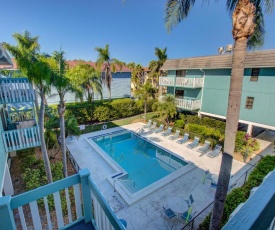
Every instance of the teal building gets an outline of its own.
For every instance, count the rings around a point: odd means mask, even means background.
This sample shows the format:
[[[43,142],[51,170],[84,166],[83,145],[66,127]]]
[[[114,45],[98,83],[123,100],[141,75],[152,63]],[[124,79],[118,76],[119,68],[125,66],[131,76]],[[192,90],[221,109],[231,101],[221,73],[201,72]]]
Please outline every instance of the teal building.
[[[218,55],[167,60],[161,69],[167,71],[167,76],[159,78],[159,84],[162,88],[160,97],[166,94],[171,94],[175,96],[176,100],[176,107],[180,110],[196,112],[201,116],[207,116],[225,120],[226,119],[232,64],[232,53]],[[247,132],[252,133],[254,127],[260,127],[266,129],[275,130],[275,118],[274,120],[275,109],[274,105],[275,101],[275,50],[260,51],[248,52],[246,56],[242,91],[242,95],[240,115],[240,123],[247,127]]]

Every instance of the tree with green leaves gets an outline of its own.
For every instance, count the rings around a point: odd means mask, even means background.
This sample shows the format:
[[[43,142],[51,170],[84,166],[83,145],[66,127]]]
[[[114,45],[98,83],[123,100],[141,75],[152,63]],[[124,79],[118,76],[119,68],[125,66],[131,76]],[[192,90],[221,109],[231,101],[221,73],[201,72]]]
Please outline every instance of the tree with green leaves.
[[[92,103],[94,99],[94,94],[99,94],[102,100],[102,86],[100,78],[100,73],[93,68],[90,64],[84,62],[80,62],[75,66],[69,69],[67,73],[67,75],[70,79],[72,83],[75,90],[76,96],[78,98],[82,101],[86,93],[87,93],[86,97],[87,97],[88,102]]]
[[[103,84],[107,86],[109,93],[109,100],[111,100],[111,90],[112,76],[112,72],[116,74],[117,70],[121,70],[123,66],[124,63],[115,58],[111,58],[109,49],[109,45],[107,44],[105,47],[105,48],[96,47],[95,49],[98,53],[98,57],[96,61],[96,66],[98,71],[102,71],[101,77]]]
[[[235,139],[238,125],[240,109],[242,86],[244,71],[244,66],[247,48],[251,48],[259,46],[263,44],[264,36],[264,18],[263,11],[269,13],[273,11],[274,1],[272,0],[227,0],[226,4],[228,12],[232,13],[232,18],[233,26],[232,33],[234,40],[234,46],[232,58],[232,68],[228,104],[225,136],[224,149],[220,171],[211,220],[210,229],[220,229],[220,226],[223,213],[225,199],[227,194],[231,171],[235,144]],[[191,9],[196,1],[184,0],[167,0],[165,12],[166,12],[165,20],[168,31],[169,31],[176,25],[188,17]]]
[[[4,44],[4,46],[15,58],[17,64],[21,71],[30,81],[33,85],[36,90],[36,93],[40,96],[41,100],[40,107],[38,111],[38,102],[36,98],[35,102],[38,115],[38,119],[41,147],[47,179],[49,184],[53,181],[52,176],[51,169],[46,147],[44,135],[44,124],[45,102],[46,94],[49,94],[50,90],[51,70],[45,57],[39,54],[40,47],[38,41],[38,36],[32,37],[28,31],[26,31],[22,34],[16,33],[12,35],[18,44],[15,46],[8,44]]]
[[[135,91],[135,96],[139,98],[141,103],[145,104],[144,105],[144,116],[146,120],[147,106],[147,104],[150,99],[155,98],[156,90],[150,83],[146,82],[145,84],[140,87],[140,88]]]
[[[134,87],[134,89],[132,90],[136,91],[141,85],[145,83],[144,75],[144,71],[143,67],[139,64],[136,65],[134,62],[127,64],[127,67],[131,69],[132,73],[131,71],[131,81]]]
[[[158,78],[163,75],[163,71],[161,71],[161,68],[167,59],[167,47],[163,48],[165,49],[161,49],[157,47],[155,49],[155,56],[159,59],[157,60],[153,60],[149,63],[150,77],[152,81],[152,85],[158,85]]]
[[[153,109],[157,111],[159,116],[160,117],[161,117],[166,124],[168,126],[177,113],[175,98],[173,95],[169,94],[168,94],[164,96],[160,102],[156,102],[153,106]]]
[[[59,117],[60,135],[58,139],[58,141],[61,147],[62,153],[63,174],[65,178],[66,177],[68,176],[67,171],[67,159],[66,155],[65,134],[65,117],[64,119],[66,108],[65,101],[65,97],[66,93],[71,92],[73,92],[73,88],[71,84],[70,80],[66,75],[68,66],[64,57],[65,52],[63,51],[54,51],[53,54],[52,58],[49,58],[52,71],[52,77],[51,81],[52,85],[57,91],[59,97],[58,112]]]

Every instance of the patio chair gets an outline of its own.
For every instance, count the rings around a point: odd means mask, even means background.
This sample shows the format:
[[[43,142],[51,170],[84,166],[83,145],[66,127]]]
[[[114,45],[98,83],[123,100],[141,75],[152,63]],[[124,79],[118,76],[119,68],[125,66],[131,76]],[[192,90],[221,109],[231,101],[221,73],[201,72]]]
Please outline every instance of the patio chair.
[[[152,132],[158,133],[163,131],[164,127],[164,125],[162,123],[159,127],[159,128],[156,129]]]
[[[151,126],[152,122],[152,120],[149,120],[147,124],[142,127],[145,128],[149,128]]]
[[[171,126],[170,128],[169,126],[166,131],[161,133],[161,135],[166,136],[170,135],[172,130]]]
[[[174,140],[178,139],[180,132],[179,130],[176,130],[175,134],[169,137],[170,140]]]
[[[191,207],[194,201],[192,194],[191,193],[188,199],[189,200],[185,200],[188,205],[188,207]]]
[[[197,151],[203,153],[203,154],[207,152],[210,148],[210,142],[209,141],[205,141],[204,144],[205,145],[197,150]]]
[[[193,214],[192,213],[192,208],[193,210],[192,206],[190,207],[189,208],[189,209],[180,216],[185,220],[185,222],[186,224],[190,222],[190,219],[191,221],[196,212]]]
[[[214,151],[209,151],[211,152],[207,153],[207,156],[213,158],[219,155],[221,151],[222,147],[222,146],[217,144],[213,150]]]
[[[177,143],[182,144],[188,141],[189,137],[189,134],[187,133],[185,133],[183,137],[184,138],[182,138],[178,140],[177,139]]]
[[[170,219],[176,216],[177,215],[173,212],[175,211],[173,211],[169,208],[166,209],[163,205],[164,212],[169,219]]]
[[[150,130],[154,130],[155,129],[157,124],[155,123],[157,122],[153,122],[152,127],[151,125]]]
[[[192,143],[191,143],[186,146],[191,149],[192,149],[198,146],[199,144],[199,137],[195,137]]]

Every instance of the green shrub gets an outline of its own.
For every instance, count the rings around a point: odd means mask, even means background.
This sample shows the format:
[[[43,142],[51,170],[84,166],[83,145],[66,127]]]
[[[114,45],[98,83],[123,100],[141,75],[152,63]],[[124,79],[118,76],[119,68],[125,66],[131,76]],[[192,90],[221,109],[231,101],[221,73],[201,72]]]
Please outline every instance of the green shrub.
[[[201,118],[196,115],[195,116],[193,115],[186,115],[186,123],[189,124],[195,124],[200,125],[201,123]]]
[[[227,195],[224,207],[224,211],[222,219],[222,225],[221,227],[226,224],[228,220],[230,215],[235,209],[239,204],[245,202],[248,198],[250,194],[251,189],[254,187],[259,187],[262,182],[264,177],[270,172],[274,170],[275,160],[275,156],[265,156],[257,165],[250,174],[248,178],[248,179],[243,187],[234,189],[231,193]],[[210,215],[212,214],[209,214],[200,225],[199,229],[203,230],[205,229],[209,229],[210,221]]]
[[[185,124],[184,120],[176,120],[174,124],[174,127],[182,129],[184,128],[184,124]]]
[[[95,108],[93,116],[95,120],[97,120],[101,122],[102,121],[106,121],[110,120],[110,112],[111,112],[109,107],[107,106],[99,106]]]
[[[57,145],[57,137],[55,133],[49,130],[48,129],[45,133],[45,141],[47,145],[48,148],[52,148]]]
[[[116,119],[125,117],[132,116],[136,114],[138,114],[139,110],[137,104],[131,99],[127,98],[125,99],[115,100],[111,102],[112,114],[112,119]],[[113,115],[113,112],[115,112],[116,116]]]
[[[242,146],[246,145],[245,144],[245,135],[246,133],[242,131],[237,131],[235,145],[235,151],[238,152],[241,150]]]

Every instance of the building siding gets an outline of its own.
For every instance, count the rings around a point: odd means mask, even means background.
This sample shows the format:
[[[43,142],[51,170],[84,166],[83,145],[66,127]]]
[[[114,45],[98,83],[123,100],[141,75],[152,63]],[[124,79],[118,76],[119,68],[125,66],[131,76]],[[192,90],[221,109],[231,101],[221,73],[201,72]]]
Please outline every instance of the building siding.
[[[275,101],[275,92],[274,88],[275,78],[275,68],[268,68],[260,69],[259,77],[257,82],[250,81],[251,74],[252,68],[248,69],[245,69],[243,83],[242,98],[241,103],[240,116],[240,120],[258,123],[267,125],[271,126],[275,126],[275,121],[274,116],[275,112],[275,108],[273,105]],[[212,73],[207,72],[204,85],[202,100],[202,106],[201,111],[204,112],[224,116],[226,116],[228,101],[228,97],[230,81],[230,77],[231,71],[227,70],[222,71],[220,70],[211,70]],[[246,109],[245,106],[247,97],[254,97],[253,109]],[[223,72],[223,75],[219,75],[219,72]]]
[[[129,72],[118,72],[112,74],[113,78],[111,85],[111,97],[115,99],[116,98],[125,98],[130,97],[131,93],[131,73]],[[73,93],[66,93],[65,98],[66,102],[75,102],[75,94]],[[103,94],[103,99],[108,99],[109,97],[109,93],[108,89],[106,85],[102,84]],[[48,104],[58,104],[59,102],[59,97],[57,96],[52,98],[48,98]],[[99,94],[95,94],[94,97],[95,100],[100,100],[101,98]],[[58,92],[54,89],[53,88],[51,94],[53,95],[57,93]],[[85,97],[84,100],[86,100]]]

